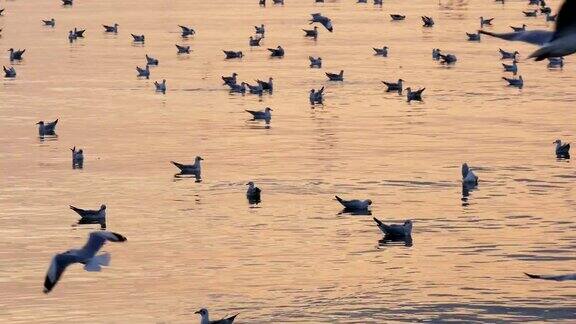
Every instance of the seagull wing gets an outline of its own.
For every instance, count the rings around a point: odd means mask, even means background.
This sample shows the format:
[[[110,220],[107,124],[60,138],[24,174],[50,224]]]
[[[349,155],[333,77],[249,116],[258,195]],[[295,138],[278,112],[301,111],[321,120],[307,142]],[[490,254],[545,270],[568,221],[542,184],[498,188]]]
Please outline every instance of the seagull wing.
[[[537,279],[550,280],[559,281],[572,280],[576,280],[576,274],[560,275],[538,275],[526,273],[524,274],[533,279]]]
[[[48,293],[52,290],[59,280],[68,265],[78,262],[80,260],[78,256],[73,254],[67,253],[64,253],[55,255],[53,258],[47,272],[44,283],[44,293]]]
[[[562,37],[576,32],[576,1],[572,0],[566,0],[559,11],[556,25],[556,29],[553,36],[552,40],[557,39]]]
[[[106,231],[100,231],[98,232],[94,232],[90,233],[89,237],[87,242],[82,249],[82,252],[85,253],[85,257],[90,258],[94,256],[100,249],[104,245],[106,241],[117,242],[123,242],[127,240],[125,237],[120,234],[112,232]]]
[[[479,33],[502,39],[510,41],[518,41],[541,46],[547,43],[552,39],[554,32],[543,30],[536,30],[524,31],[508,33],[495,33],[483,30],[479,30]]]

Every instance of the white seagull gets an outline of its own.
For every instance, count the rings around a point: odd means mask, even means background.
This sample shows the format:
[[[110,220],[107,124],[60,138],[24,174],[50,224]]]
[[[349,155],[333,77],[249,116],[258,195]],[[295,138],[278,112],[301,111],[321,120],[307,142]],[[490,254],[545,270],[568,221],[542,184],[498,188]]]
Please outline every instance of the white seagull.
[[[195,312],[195,314],[200,314],[201,317],[200,324],[231,324],[233,323],[235,319],[239,314],[226,318],[223,318],[219,320],[215,320],[211,321],[209,318],[209,314],[207,309],[203,308]]]
[[[352,200],[345,200],[339,197],[340,196],[335,196],[336,200],[337,200],[348,210],[367,210],[372,203],[371,199],[361,200],[356,199]]]

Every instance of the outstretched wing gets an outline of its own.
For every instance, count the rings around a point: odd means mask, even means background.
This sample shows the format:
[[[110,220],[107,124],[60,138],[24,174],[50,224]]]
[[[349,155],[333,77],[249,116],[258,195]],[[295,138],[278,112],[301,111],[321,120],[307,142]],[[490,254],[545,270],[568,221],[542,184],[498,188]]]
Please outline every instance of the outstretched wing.
[[[43,292],[48,293],[52,290],[59,280],[68,265],[78,262],[80,260],[76,255],[65,253],[55,255],[53,258],[47,272],[44,283],[44,288]]]
[[[572,33],[576,31],[576,0],[566,0],[559,11],[557,20],[556,29],[553,36],[552,40],[557,39],[566,35]]]
[[[108,231],[99,231],[90,233],[89,238],[87,242],[81,250],[85,253],[85,257],[90,258],[94,256],[100,249],[104,245],[106,241],[117,242],[123,242],[127,240],[125,237],[120,234]]]

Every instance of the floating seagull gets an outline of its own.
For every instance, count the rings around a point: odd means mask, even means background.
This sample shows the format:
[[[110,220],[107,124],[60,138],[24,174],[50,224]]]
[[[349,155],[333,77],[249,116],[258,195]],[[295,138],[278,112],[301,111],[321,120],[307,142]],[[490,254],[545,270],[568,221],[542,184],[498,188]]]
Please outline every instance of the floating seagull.
[[[195,34],[195,30],[192,28],[180,25],[177,25],[182,29],[182,32],[181,36],[184,37],[191,36]]]
[[[502,79],[507,81],[509,85],[510,86],[515,87],[520,89],[523,88],[523,80],[522,76],[520,76],[516,79],[514,78],[510,78],[502,77]]]
[[[249,113],[253,116],[254,121],[255,120],[260,119],[269,121],[271,118],[271,111],[273,111],[271,108],[267,107],[262,111],[260,111],[244,110]]]
[[[102,25],[107,33],[118,33],[118,26],[119,26],[116,22],[113,26],[103,25]]]
[[[226,57],[226,59],[241,58],[243,57],[243,55],[242,51],[231,51],[223,50],[224,53]]]
[[[321,68],[322,66],[322,59],[321,57],[315,58],[311,56],[309,56],[310,64],[310,68]]]
[[[265,7],[266,5],[266,0],[259,0],[259,5]]]
[[[311,105],[318,104],[322,104],[323,102],[323,95],[324,87],[322,87],[322,88],[318,90],[312,89],[310,91],[309,100]]]
[[[536,279],[559,281],[576,280],[576,273],[574,274],[560,275],[538,275],[526,273],[524,274],[530,278],[535,279]]]
[[[391,92],[396,91],[400,94],[402,93],[403,89],[403,81],[405,80],[400,79],[399,78],[397,83],[382,81],[387,87],[387,92]]]
[[[7,51],[11,53],[10,54],[9,59],[10,57],[10,61],[18,60],[22,60],[23,59],[23,55],[26,50],[15,50],[12,48],[11,48]]]
[[[440,58],[440,63],[443,64],[448,64],[446,65],[454,64],[457,62],[457,58],[456,56],[452,54],[448,54],[444,55],[445,54],[439,54]]]
[[[254,182],[251,181],[247,183],[248,187],[246,195],[249,202],[253,204],[257,204],[261,202],[261,190],[257,187],[255,186]]]
[[[546,16],[546,21],[549,22],[555,22],[557,19],[558,14],[554,15],[552,15],[549,13],[547,13]]]
[[[55,135],[55,129],[58,122],[58,118],[56,120],[52,122],[46,123],[44,121],[40,121],[37,123],[39,130],[39,134],[41,137],[47,135]]]
[[[423,22],[423,27],[433,27],[434,25],[434,21],[432,17],[424,16],[421,17]]]
[[[493,22],[494,18],[489,18],[485,19],[484,17],[480,17],[480,28],[481,28],[486,25],[490,25],[491,26],[492,24],[492,20]]]
[[[361,200],[356,199],[352,200],[345,200],[339,197],[340,196],[335,196],[336,200],[344,206],[346,210],[354,211],[367,210],[372,203],[371,199]]]
[[[244,94],[246,91],[246,87],[247,83],[243,82],[239,84],[227,84],[230,88],[230,92],[235,93],[240,93]]]
[[[555,30],[553,35],[549,42],[529,56],[528,58],[534,58],[537,62],[549,57],[560,57],[569,55],[576,52],[576,1],[572,0],[566,0],[562,6],[559,12]]]
[[[523,11],[524,15],[527,17],[536,17],[538,12],[537,10],[532,10],[534,11]]]
[[[175,44],[175,45],[177,49],[177,54],[190,54],[190,47],[189,45],[185,46],[186,45],[181,45]]]
[[[133,36],[133,41],[135,42],[139,42],[144,43],[145,39],[145,35],[139,35],[131,34],[132,38]]]
[[[136,69],[138,73],[137,77],[144,77],[147,79],[149,79],[150,73],[149,65],[145,65],[147,66],[145,68],[141,68],[137,66],[136,65]]]
[[[269,91],[267,92],[272,93],[273,91],[273,78],[271,77],[270,76],[268,82],[259,80],[256,80],[257,83],[261,86],[264,91]]]
[[[158,66],[159,62],[159,60],[155,58],[151,57],[146,54],[146,57],[147,65],[151,65]]]
[[[397,21],[405,20],[406,16],[405,15],[397,14],[390,14],[390,15],[392,19],[392,20]]]
[[[437,60],[436,61],[440,60],[440,58],[441,50],[439,49],[433,49],[432,52],[432,56],[433,60]]]
[[[387,57],[388,55],[388,47],[386,46],[381,47],[383,48],[373,48],[374,52],[375,50],[375,55],[380,56]]]
[[[515,75],[516,75],[518,71],[517,62],[519,62],[514,59],[511,65],[506,64],[502,63],[503,67],[506,73],[507,72],[511,72]]]
[[[201,163],[200,161],[204,160],[201,156],[196,156],[194,164],[190,165],[181,164],[173,161],[170,162],[173,164],[178,168],[180,169],[180,173],[183,174],[191,174],[200,175],[201,171]]]
[[[75,36],[79,38],[83,38],[84,36],[84,32],[87,30],[83,29],[85,30],[79,30],[76,28],[74,28],[74,32]]]
[[[247,83],[244,84],[248,87],[250,93],[252,94],[256,94],[261,96],[262,95],[264,90],[262,86],[259,84],[253,86]]]
[[[237,73],[233,73],[232,76],[223,76],[221,77],[224,82],[224,84],[228,85],[232,84],[236,84],[237,82]]]
[[[363,4],[368,2],[366,1],[368,0],[357,0],[357,3],[363,3]]]
[[[481,39],[481,34],[479,33],[470,33],[466,32],[467,38],[468,36],[468,41],[480,41]]]
[[[280,46],[279,45],[276,49],[270,48],[268,48],[268,51],[270,51],[272,57],[283,57],[285,53],[284,49]]]
[[[550,7],[548,7],[542,6],[540,9],[540,13],[543,14],[551,14],[552,11]]]
[[[166,81],[164,78],[161,84],[157,81],[154,82],[155,86],[156,92],[162,92],[164,95],[167,89],[166,85]]]
[[[12,67],[6,68],[4,65],[3,68],[5,74],[5,78],[15,78],[16,76],[16,71],[14,67]]]
[[[558,139],[552,143],[555,144],[556,144],[555,152],[558,158],[569,158],[570,156],[569,152],[570,148],[570,144],[568,143],[562,143],[561,140]]]
[[[44,281],[44,293],[49,293],[57,283],[68,266],[75,263],[83,263],[85,271],[100,271],[102,266],[107,266],[110,261],[110,254],[106,253],[100,255],[96,255],[101,248],[107,241],[116,242],[125,242],[127,239],[120,234],[107,231],[90,232],[87,243],[80,249],[75,249],[62,253],[56,255],[52,260]]]
[[[409,86],[407,89],[406,87],[407,95],[407,102],[409,103],[412,101],[422,101],[422,93],[424,92],[425,88],[420,89],[416,91],[412,91],[412,90]]]
[[[76,212],[81,218],[81,224],[96,224],[94,223],[100,224],[102,229],[106,229],[106,205],[102,204],[99,210],[86,210],[79,208],[70,205],[70,209]]]
[[[256,35],[257,34],[260,34],[263,39],[265,32],[265,25],[263,24],[260,25],[262,26],[254,26],[255,30]]]
[[[547,43],[552,39],[553,32],[544,30],[535,30],[518,32],[506,33],[494,33],[482,30],[479,30],[479,33],[502,39],[510,41],[519,41],[542,46]]]
[[[52,18],[49,20],[42,20],[42,22],[43,22],[45,26],[55,27],[55,20],[56,19]]]
[[[256,46],[260,46],[260,41],[263,39],[260,37],[254,37],[250,36],[249,41],[249,46],[255,47]]]
[[[522,32],[526,31],[526,29],[527,25],[525,24],[524,24],[520,27],[510,26],[511,30],[512,28],[514,32]]]
[[[69,33],[68,38],[70,43],[73,43],[77,38],[77,37],[73,30],[69,31]]]
[[[342,69],[339,74],[331,73],[327,72],[325,73],[329,80],[332,81],[343,81],[344,79],[344,72]]]
[[[77,167],[81,169],[83,168],[83,164],[84,158],[83,151],[82,149],[76,150],[76,149],[75,145],[71,150],[72,154],[72,165],[74,169]]]
[[[501,59],[516,59],[516,57],[519,53],[518,51],[510,52],[505,51],[501,49],[499,49],[499,51],[501,55]]]
[[[273,0],[273,4],[277,4],[284,5],[284,0]]]
[[[413,225],[411,220],[407,220],[401,225],[394,224],[390,225],[386,225],[381,221],[374,217],[372,218],[376,223],[378,227],[382,232],[386,236],[396,238],[403,238],[410,237],[412,232],[412,227]]]
[[[207,309],[203,308],[198,311],[195,312],[195,314],[200,314],[201,317],[200,324],[233,324],[233,323],[235,319],[239,314],[226,318],[223,318],[219,320],[215,320],[211,321],[209,318],[209,314]],[[283,4],[283,0],[274,0],[274,3],[280,3],[276,1],[281,1],[282,5]]]
[[[305,37],[312,37],[316,39],[318,36],[318,28],[317,26],[313,26],[315,27],[311,30],[302,29],[305,33]]]
[[[321,15],[321,13],[313,13],[312,15],[311,13],[312,19],[310,20],[310,24],[315,23],[319,23],[323,25],[328,31],[333,32],[333,25],[331,19],[325,16]]]
[[[462,166],[461,170],[462,174],[462,180],[464,185],[471,186],[477,186],[478,184],[478,179],[479,179],[466,163],[465,162]]]
[[[563,68],[564,64],[564,58],[562,57],[550,57],[548,58],[549,62],[547,66],[549,69],[558,68]]]
[[[73,4],[73,0],[62,0],[63,4],[63,5],[68,6],[72,6]]]

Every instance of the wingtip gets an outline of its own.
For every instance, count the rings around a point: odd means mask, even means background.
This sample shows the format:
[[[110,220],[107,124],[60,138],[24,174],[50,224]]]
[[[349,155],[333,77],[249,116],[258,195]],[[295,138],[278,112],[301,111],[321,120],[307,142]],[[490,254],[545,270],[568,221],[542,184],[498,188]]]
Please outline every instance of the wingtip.
[[[539,275],[531,274],[527,273],[523,273],[530,278],[534,279],[538,279],[542,277]]]

